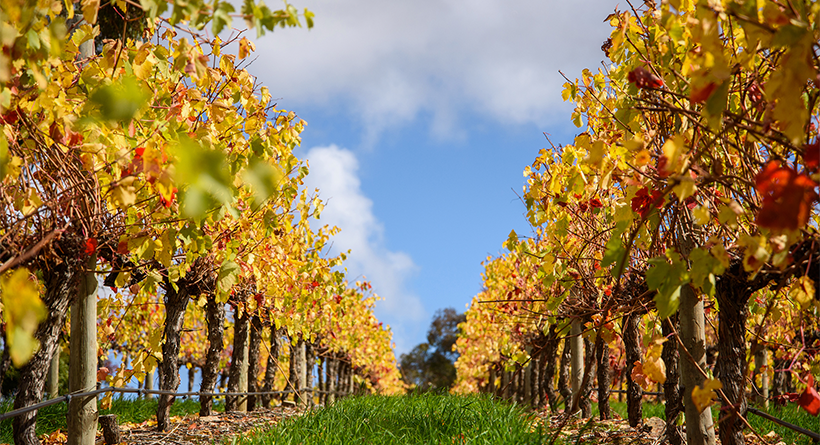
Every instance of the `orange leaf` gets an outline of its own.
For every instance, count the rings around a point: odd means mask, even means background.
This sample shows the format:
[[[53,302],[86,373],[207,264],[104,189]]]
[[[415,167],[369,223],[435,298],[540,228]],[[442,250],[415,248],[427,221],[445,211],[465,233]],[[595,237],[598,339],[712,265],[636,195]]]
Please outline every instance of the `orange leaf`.
[[[690,94],[690,101],[693,103],[701,103],[706,101],[711,95],[717,85],[713,82],[711,82],[701,88],[697,89],[693,88]]]
[[[632,380],[646,390],[650,390],[652,386],[652,380],[647,376],[642,363],[639,361],[635,361],[634,366],[631,373]]]
[[[84,250],[87,256],[88,255],[92,255],[96,250],[98,243],[98,241],[94,238],[87,238],[84,244]]]

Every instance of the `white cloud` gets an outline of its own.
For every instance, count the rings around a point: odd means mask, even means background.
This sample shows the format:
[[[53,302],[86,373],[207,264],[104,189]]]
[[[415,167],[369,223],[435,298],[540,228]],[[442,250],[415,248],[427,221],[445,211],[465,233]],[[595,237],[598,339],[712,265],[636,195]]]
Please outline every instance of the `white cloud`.
[[[374,216],[372,209],[373,202],[362,192],[358,175],[358,162],[354,154],[348,150],[332,145],[325,147],[316,147],[309,150],[306,156],[311,168],[306,182],[309,190],[319,189],[321,198],[327,203],[320,218],[322,223],[338,226],[342,231],[332,238],[334,253],[352,250],[345,264],[348,270],[348,277],[353,281],[362,276],[372,283],[374,291],[384,299],[377,303],[377,314],[382,321],[392,326],[398,351],[404,351],[413,345],[404,345],[402,340],[411,334],[415,336],[418,323],[426,319],[427,315],[419,298],[408,290],[405,282],[418,268],[406,253],[390,251],[385,245],[383,224]]]
[[[278,31],[256,42],[259,57],[252,69],[288,107],[296,109],[303,104],[329,106],[357,116],[365,126],[365,139],[373,142],[383,129],[414,120],[421,112],[432,116],[431,132],[439,137],[452,131],[459,135],[459,114],[452,110],[468,110],[500,122],[547,124],[557,119],[566,120],[567,110],[559,97],[563,82],[558,69],[574,79],[585,66],[595,70],[604,58],[600,47],[611,29],[602,20],[616,5],[612,0],[565,1],[553,0],[421,0],[412,1],[354,0],[303,0],[299,6],[307,6],[316,13],[315,29]]]

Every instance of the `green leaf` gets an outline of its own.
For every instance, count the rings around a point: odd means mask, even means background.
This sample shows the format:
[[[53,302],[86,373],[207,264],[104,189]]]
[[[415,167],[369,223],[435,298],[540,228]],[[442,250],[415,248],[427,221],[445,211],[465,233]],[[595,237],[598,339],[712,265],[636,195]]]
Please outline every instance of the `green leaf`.
[[[28,42],[28,46],[33,49],[38,50],[40,49],[40,39],[38,33],[33,29],[29,29],[26,35]]]
[[[691,265],[689,273],[692,285],[699,288],[705,293],[710,296],[714,295],[714,291],[715,277],[721,275],[725,269],[721,261],[714,257],[708,250],[701,248],[696,248],[689,254],[689,261]]]
[[[182,135],[174,147],[178,162],[176,162],[176,172],[174,180],[181,190],[179,194],[183,216],[199,219],[207,212],[223,205],[230,205],[233,198],[233,190],[232,179],[228,171],[225,167],[226,161],[224,153],[216,150],[206,149],[186,135]]]
[[[612,232],[611,236],[605,247],[605,252],[601,261],[601,267],[608,267],[614,264],[615,266],[610,271],[613,277],[618,277],[623,273],[626,257],[626,247],[622,239],[622,235],[630,225],[630,221],[620,221]]]
[[[254,195],[254,207],[260,206],[272,196],[276,194],[278,190],[279,183],[283,176],[282,172],[277,168],[264,160],[258,159],[252,159],[249,166],[243,172],[242,177],[245,183],[249,185]]]
[[[504,246],[510,251],[513,252],[518,244],[518,237],[515,231],[513,230],[512,230],[509,235],[507,240]]]
[[[230,16],[235,10],[234,6],[228,2],[216,2],[214,10],[212,28],[214,35],[218,35],[224,28],[232,23],[232,20]]]
[[[99,112],[102,119],[124,122],[130,121],[140,108],[144,106],[149,96],[135,77],[131,76],[125,76],[119,82],[104,86],[95,91],[91,97],[91,101],[99,106]]]
[[[805,24],[801,25],[789,24],[779,28],[772,39],[771,45],[776,48],[788,48],[798,43],[806,34],[808,30]]]
[[[236,263],[229,260],[224,261],[219,270],[217,281],[217,289],[222,292],[229,292],[232,287],[238,282],[238,274],[240,270],[240,266]]]
[[[315,14],[311,11],[310,11],[306,8],[305,7],[304,14],[305,18],[308,29],[312,29],[314,25],[314,19],[313,21]]]
[[[657,291],[654,300],[660,317],[664,319],[672,315],[677,311],[679,304],[681,286],[688,283],[688,275],[686,271],[686,265],[680,258],[679,254],[668,249],[666,256],[653,258],[648,261],[650,267],[646,273],[646,281],[649,289]]]

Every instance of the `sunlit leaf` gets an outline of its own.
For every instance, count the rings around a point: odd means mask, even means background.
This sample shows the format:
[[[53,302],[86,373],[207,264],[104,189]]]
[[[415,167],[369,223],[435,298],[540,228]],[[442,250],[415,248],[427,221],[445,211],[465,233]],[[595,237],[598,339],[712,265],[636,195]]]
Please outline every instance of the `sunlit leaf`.
[[[6,326],[7,339],[9,343],[10,356],[15,366],[20,367],[29,361],[29,360],[39,347],[39,343],[34,337],[38,324],[46,318],[47,313],[46,308],[39,296],[37,285],[30,279],[31,275],[27,269],[19,268],[0,278],[0,291],[2,295],[3,309]]]
[[[696,385],[691,394],[693,403],[699,412],[702,412],[714,403],[717,396],[715,391],[723,387],[722,383],[716,379],[707,379],[704,383],[703,389],[702,387]]]

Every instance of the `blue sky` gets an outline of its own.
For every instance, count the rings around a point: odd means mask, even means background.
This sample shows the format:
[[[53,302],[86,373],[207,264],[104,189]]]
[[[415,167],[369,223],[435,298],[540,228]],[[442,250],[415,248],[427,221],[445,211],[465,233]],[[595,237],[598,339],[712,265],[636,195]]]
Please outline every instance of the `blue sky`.
[[[307,185],[320,188],[320,196],[328,202],[322,220],[343,230],[334,240],[334,251],[352,249],[347,268],[352,280],[365,276],[384,299],[377,304],[376,315],[393,329],[397,356],[423,341],[434,311],[451,306],[462,312],[481,287],[481,262],[489,255],[497,255],[512,228],[522,235],[530,233],[519,198],[524,184],[523,170],[548,143],[542,133],[547,132],[554,143],[569,143],[578,131],[570,121],[571,108],[561,100],[562,79],[559,70],[574,80],[586,66],[596,72],[605,56],[599,48],[609,34],[609,25],[602,20],[617,7],[614,1],[499,0],[439,0],[393,1],[359,0],[304,0],[294,4],[316,12],[315,29],[280,30],[256,40],[257,58],[248,70],[270,89],[281,108],[294,111],[308,123],[298,155],[309,160],[311,171]]]

